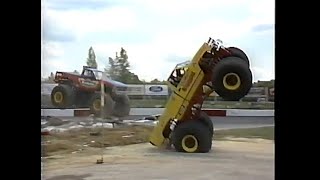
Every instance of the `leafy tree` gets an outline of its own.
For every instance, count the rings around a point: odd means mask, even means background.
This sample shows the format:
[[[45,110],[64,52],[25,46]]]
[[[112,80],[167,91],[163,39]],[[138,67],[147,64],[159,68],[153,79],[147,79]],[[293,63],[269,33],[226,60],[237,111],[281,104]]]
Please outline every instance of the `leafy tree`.
[[[126,50],[123,48],[121,48],[119,55],[120,53],[119,57],[117,51],[116,53],[116,57],[114,58],[109,57],[109,68],[104,69],[106,70],[106,71],[112,79],[125,83],[130,84],[140,84],[141,82],[139,79],[139,77],[130,71],[130,64],[128,60],[128,56]]]
[[[50,74],[50,76],[48,76],[48,81],[52,81],[52,83],[55,77],[55,75],[52,71]]]
[[[47,78],[41,77],[41,82],[48,83],[54,83],[54,79],[55,75],[52,71],[49,76]]]
[[[94,68],[97,68],[98,66],[96,60],[96,56],[94,51],[92,47],[89,48],[89,49],[87,61],[86,63],[88,64],[86,65]]]
[[[156,78],[156,79],[150,81],[150,83],[155,84],[160,84],[162,82],[160,81]]]

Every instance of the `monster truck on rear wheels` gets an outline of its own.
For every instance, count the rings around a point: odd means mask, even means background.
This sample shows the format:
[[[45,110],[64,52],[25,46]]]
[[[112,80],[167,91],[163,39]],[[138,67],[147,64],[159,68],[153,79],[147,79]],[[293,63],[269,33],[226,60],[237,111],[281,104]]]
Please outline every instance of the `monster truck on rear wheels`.
[[[169,146],[173,145],[178,152],[197,153],[205,153],[210,151],[212,147],[212,142],[214,131],[213,123],[207,114],[201,111],[202,105],[206,98],[214,91],[226,100],[236,101],[244,97],[249,91],[252,85],[252,74],[249,65],[249,60],[243,51],[235,47],[227,48],[223,46],[221,41],[209,38],[208,42],[204,43],[196,53],[192,60],[185,63],[178,64],[171,73],[168,79],[168,84],[172,92],[164,110],[163,114],[159,117],[159,121],[150,135],[149,141],[152,145],[160,147],[167,142]],[[178,75],[180,80],[176,81]]]

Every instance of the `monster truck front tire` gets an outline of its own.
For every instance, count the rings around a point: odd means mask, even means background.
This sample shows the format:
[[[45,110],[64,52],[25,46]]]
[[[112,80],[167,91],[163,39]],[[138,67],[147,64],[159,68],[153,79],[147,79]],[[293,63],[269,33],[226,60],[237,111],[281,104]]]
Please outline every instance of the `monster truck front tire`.
[[[124,94],[119,94],[121,95],[114,95],[113,101],[114,99],[115,105],[113,111],[113,115],[119,117],[121,117],[128,116],[130,112],[130,101],[128,96]]]
[[[66,108],[72,106],[74,103],[75,96],[72,87],[69,85],[61,84],[59,85],[54,87],[51,93],[51,102],[55,107],[62,108]]]
[[[173,132],[171,139],[171,141],[174,146],[176,151],[180,152],[193,153],[205,153],[210,151],[211,150],[212,142],[212,136],[210,131],[208,127],[203,123],[197,120],[193,120],[191,121],[183,122],[177,125]]]
[[[90,108],[90,112],[96,116],[101,116],[101,93],[94,93],[91,98],[89,102]],[[110,95],[109,94],[105,94],[104,98],[104,102],[103,117],[111,116],[112,115],[112,111],[114,106],[114,103]]]
[[[216,66],[213,71],[213,87],[217,94],[227,101],[238,101],[246,95],[247,95],[252,86],[252,73],[247,64],[247,63],[240,58],[236,57],[226,57],[221,60]]]
[[[246,62],[249,68],[250,62],[249,64],[249,59],[245,52],[240,49],[236,47],[228,47],[228,49],[231,53],[231,56],[240,58]]]

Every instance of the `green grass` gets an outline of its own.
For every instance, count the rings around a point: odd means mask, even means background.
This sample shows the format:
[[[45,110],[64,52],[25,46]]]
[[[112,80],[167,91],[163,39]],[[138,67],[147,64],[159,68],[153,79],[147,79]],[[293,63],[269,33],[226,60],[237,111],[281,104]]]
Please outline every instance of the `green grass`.
[[[44,141],[48,142],[43,145],[42,146],[44,150],[43,156],[48,156],[60,154],[69,153],[82,149],[86,149],[86,147],[100,148],[101,146],[105,147],[127,145],[148,142],[149,136],[153,128],[149,126],[128,126],[128,127],[108,129],[110,128],[91,128],[75,129],[55,134],[53,134],[44,137]],[[103,136],[94,136],[90,134],[94,133],[99,133],[103,132]]]
[[[128,144],[146,143],[149,141],[149,137],[154,127],[144,126],[130,126],[128,127],[109,129],[104,128],[103,131],[104,136],[93,136],[89,134],[92,132],[101,132],[101,129],[88,129],[72,130],[57,134],[53,134],[49,136],[45,136],[44,141],[46,141],[45,145],[42,145],[43,149],[43,156],[49,156],[62,154],[69,153],[76,151],[80,149],[86,149],[85,144],[89,147],[96,148],[113,146],[130,145]],[[274,127],[264,127],[260,128],[241,129],[223,130],[216,130],[213,140],[227,140],[226,137],[260,138],[264,139],[273,140],[274,138]]]
[[[214,140],[224,140],[228,137],[239,138],[258,138],[270,140],[274,140],[274,126],[269,126],[271,127],[252,128],[244,129],[240,129],[222,130],[217,130],[215,131]]]
[[[240,102],[220,101],[205,101],[203,105],[203,108],[225,109],[274,109],[274,103],[272,102],[260,102],[262,103],[254,102]],[[157,100],[151,99],[146,99],[140,100],[132,99],[131,102],[131,107],[136,108],[148,108],[161,107],[165,107],[167,100],[160,100],[162,99]]]

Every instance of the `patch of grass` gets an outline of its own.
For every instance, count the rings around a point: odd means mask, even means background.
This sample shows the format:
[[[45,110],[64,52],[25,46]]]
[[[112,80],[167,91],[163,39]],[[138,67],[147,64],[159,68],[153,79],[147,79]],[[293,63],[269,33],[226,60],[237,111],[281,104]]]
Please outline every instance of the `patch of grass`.
[[[45,136],[44,141],[46,142],[43,146],[43,156],[49,156],[61,154],[74,152],[83,150],[89,147],[97,148],[104,147],[127,145],[131,144],[144,143],[148,142],[149,136],[153,128],[149,126],[130,126],[128,127],[116,128],[112,129],[104,128],[85,128],[76,130],[72,130],[56,134]],[[215,131],[214,140],[224,140],[228,137],[259,138],[274,140],[274,127],[263,127],[261,128],[238,129],[226,130],[219,130]],[[92,136],[91,133],[97,134],[101,134],[97,136]]]
[[[244,129],[240,129],[222,130],[217,130],[215,131],[214,140],[223,140],[227,138],[225,137],[244,138],[258,138],[270,140],[274,140],[274,128],[273,126],[271,127],[252,128]]]
[[[43,149],[43,156],[46,156],[53,152],[59,152],[66,153],[70,153],[79,149],[80,148],[75,145],[77,144],[70,144],[70,142],[66,140],[55,140],[57,141],[49,142],[45,143],[42,147]]]
[[[86,149],[88,147],[102,147],[117,146],[133,144],[147,142],[150,134],[153,128],[149,126],[131,126],[129,127],[115,128],[111,129],[107,128],[87,128],[70,130],[65,132],[45,136],[44,140],[46,142],[43,147],[44,156],[49,156],[61,153],[69,153],[74,151]],[[95,136],[90,135],[93,133],[98,133],[101,135]]]

